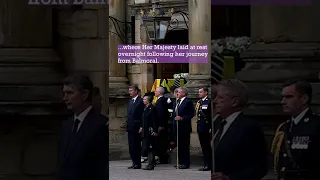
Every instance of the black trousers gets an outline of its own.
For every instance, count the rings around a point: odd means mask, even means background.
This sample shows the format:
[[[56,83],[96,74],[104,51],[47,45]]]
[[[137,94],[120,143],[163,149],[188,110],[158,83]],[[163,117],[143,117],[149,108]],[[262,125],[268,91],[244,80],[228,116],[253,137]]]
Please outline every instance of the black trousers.
[[[180,165],[184,165],[188,167],[190,166],[190,135],[189,133],[187,134],[179,135],[178,138],[178,160]]]
[[[129,150],[130,155],[133,165],[136,165],[141,166],[141,138],[139,133],[128,132],[128,136]]]
[[[146,153],[146,155],[145,157],[149,158],[148,159],[148,166],[154,166],[156,164],[155,159],[155,148],[156,150],[158,146],[157,146],[156,142],[157,138],[156,137],[152,137],[148,136],[150,137],[144,137],[142,140],[142,148],[144,153]]]
[[[163,130],[159,133],[158,138],[158,146],[156,154],[159,158],[161,163],[167,163],[168,159],[168,153],[167,155],[168,146],[169,142],[168,144],[168,134],[167,130]]]
[[[209,168],[211,167],[212,163],[212,152],[211,147],[210,136],[209,132],[203,133],[205,132],[199,132],[198,135],[199,139],[203,154],[204,166],[209,166]]]

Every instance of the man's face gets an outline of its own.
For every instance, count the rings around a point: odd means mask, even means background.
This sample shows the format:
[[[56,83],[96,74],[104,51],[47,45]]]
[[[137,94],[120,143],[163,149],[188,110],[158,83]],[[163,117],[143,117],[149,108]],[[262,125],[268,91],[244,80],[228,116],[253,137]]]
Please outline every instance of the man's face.
[[[129,88],[129,93],[131,97],[136,97],[138,94],[137,90],[132,89],[134,88]]]
[[[217,94],[214,100],[215,106],[215,111],[223,116],[224,114],[229,115],[229,114],[232,110],[238,103],[237,99],[235,96],[231,96],[227,89],[222,86],[218,86],[217,89]]]
[[[158,97],[162,94],[160,92],[159,89],[156,89],[155,92],[155,96]]]
[[[177,97],[180,99],[186,96],[185,92],[181,89],[179,89],[177,93]]]
[[[70,84],[71,85],[64,85],[63,88],[63,100],[65,103],[67,107],[67,109],[75,111],[82,107],[83,103],[87,100],[89,93],[90,92],[86,91],[80,92],[80,91],[76,89],[74,85]]]
[[[281,102],[283,109],[284,112],[290,115],[296,115],[302,108],[305,104],[307,104],[308,99],[307,95],[301,95],[296,89],[295,85],[294,84],[283,88],[281,93],[282,95],[282,100]]]
[[[203,91],[205,90],[201,88],[200,90],[199,88],[199,98],[203,98],[207,96],[209,94],[205,91]]]

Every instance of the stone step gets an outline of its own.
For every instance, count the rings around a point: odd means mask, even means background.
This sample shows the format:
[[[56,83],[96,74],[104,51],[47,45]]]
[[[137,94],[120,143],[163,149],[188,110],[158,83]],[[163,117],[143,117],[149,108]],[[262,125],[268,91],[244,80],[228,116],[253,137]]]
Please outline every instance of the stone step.
[[[62,99],[61,86],[26,86],[19,85],[15,86],[0,86],[0,101],[5,101],[3,102],[10,101],[8,102],[31,101],[59,101]]]
[[[44,63],[61,62],[61,60],[54,50],[51,48],[0,48],[0,63]]]
[[[0,114],[9,115],[16,115],[14,114],[21,115],[25,115],[29,116],[33,115],[37,116],[42,115],[66,115],[67,113],[65,106],[61,101],[21,101],[17,102],[0,102]]]
[[[281,100],[281,95],[282,83],[248,83],[247,81],[246,85],[247,85],[250,96],[250,100],[255,101],[260,101],[264,102],[271,101],[278,101],[279,105]],[[320,83],[311,83],[313,88],[313,93],[312,97],[314,101],[315,100],[319,101],[320,99]]]
[[[35,73],[31,72],[25,73],[16,71],[18,72],[14,74],[8,73],[0,73],[0,85],[14,85],[18,86],[25,85],[43,85],[41,86],[54,85],[61,86],[62,81],[65,76],[63,74],[51,72],[45,73]]]

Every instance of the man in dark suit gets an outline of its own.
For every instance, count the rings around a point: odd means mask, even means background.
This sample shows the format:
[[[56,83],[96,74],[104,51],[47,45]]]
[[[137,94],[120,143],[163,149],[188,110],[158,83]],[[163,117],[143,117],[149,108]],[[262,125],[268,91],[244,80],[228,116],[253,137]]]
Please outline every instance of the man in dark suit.
[[[319,126],[320,122],[320,118],[312,112],[310,108],[312,97],[312,87],[310,83],[299,79],[293,79],[295,80],[290,80],[284,84],[282,91],[282,102],[284,113],[290,116],[290,119],[280,125],[277,130],[272,144],[271,153],[275,156],[274,167],[278,179],[289,180],[311,180],[320,179],[319,170],[320,172],[320,130]]]
[[[215,150],[214,157],[214,172],[211,178],[213,180],[261,180],[266,174],[268,170],[268,165],[267,161],[268,157],[268,152],[263,132],[255,119],[251,119],[245,116],[242,112],[248,101],[248,93],[246,85],[242,82],[238,80],[233,79],[220,82],[217,88],[217,95],[214,101],[216,110],[223,119],[219,128],[213,139],[213,149]]]
[[[175,117],[174,120],[173,124],[176,137],[178,136],[178,161],[179,165],[175,168],[184,169],[188,169],[190,166],[190,134],[192,131],[192,127],[191,120],[194,116],[195,115],[194,108],[193,104],[191,100],[187,99],[187,95],[188,93],[186,88],[180,87],[177,94],[178,99],[176,103],[174,103],[174,111],[173,116]]]
[[[155,104],[155,106],[157,113],[158,127],[159,125],[158,134],[158,150],[156,154],[158,157],[159,155],[160,163],[161,164],[167,164],[168,162],[168,156],[167,152],[168,146],[168,122],[169,114],[168,110],[167,99],[164,98],[165,89],[162,87],[157,87],[155,91],[155,96],[158,98]]]
[[[144,110],[144,106],[142,98],[139,95],[139,91],[140,91],[137,85],[133,85],[129,87],[129,93],[131,98],[128,103],[128,108],[127,127],[128,139],[129,147],[129,151],[132,162],[132,165],[127,168],[130,169],[141,169],[141,158],[140,160],[142,150],[141,149],[141,141],[140,130],[141,124],[142,114]]]
[[[197,130],[200,143],[202,150],[204,162],[204,166],[203,167],[198,170],[200,171],[210,171],[211,169],[212,155],[211,146],[210,141],[211,143],[211,135],[210,137],[211,129],[211,100],[208,96],[208,88],[206,87],[202,87],[200,88],[199,89],[199,98],[202,98],[197,102],[196,107],[196,108]]]
[[[58,159],[57,180],[104,180],[108,178],[108,143],[109,139],[108,134],[108,129],[106,125],[107,119],[92,109],[92,92],[93,86],[91,80],[85,76],[68,76],[63,83],[63,92],[64,94],[63,99],[68,109],[75,113],[67,121],[63,122],[58,151]]]

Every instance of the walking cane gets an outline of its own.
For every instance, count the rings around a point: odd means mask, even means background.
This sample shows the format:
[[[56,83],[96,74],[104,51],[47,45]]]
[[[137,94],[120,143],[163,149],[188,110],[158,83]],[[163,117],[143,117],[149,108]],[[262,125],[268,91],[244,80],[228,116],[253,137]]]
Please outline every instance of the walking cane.
[[[219,116],[217,113],[212,119],[212,128],[211,126],[212,130],[211,128],[212,139],[211,142],[212,146],[211,144],[212,150],[212,166],[211,173],[212,175],[215,171],[215,151],[214,140],[216,132],[214,132],[214,123]],[[214,112],[214,104],[212,100],[211,105],[211,112]]]
[[[177,127],[177,131],[176,140],[177,138],[176,142],[177,144],[176,145],[177,151],[177,155],[176,159],[177,169],[179,169],[179,157],[178,159],[179,155],[178,157],[179,153],[178,142],[180,141],[178,141],[179,127],[178,129],[179,125],[178,127],[179,121],[176,121]],[[176,107],[175,108],[176,116],[178,116],[178,99],[176,99]]]

